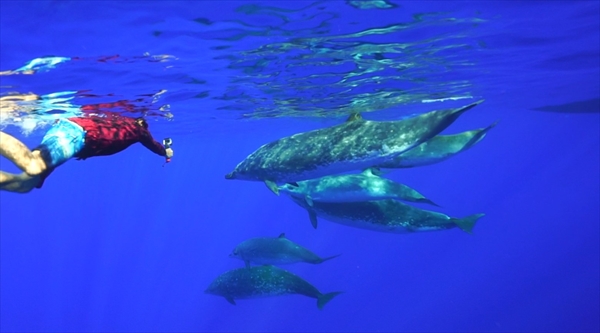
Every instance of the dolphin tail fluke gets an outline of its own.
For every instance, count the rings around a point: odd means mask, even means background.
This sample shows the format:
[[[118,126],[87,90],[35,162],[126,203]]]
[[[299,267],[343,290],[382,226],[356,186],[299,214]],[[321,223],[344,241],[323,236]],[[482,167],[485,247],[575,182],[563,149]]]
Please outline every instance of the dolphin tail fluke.
[[[325,294],[320,294],[317,299],[317,305],[319,309],[323,309],[324,306],[332,299],[336,296],[342,293],[343,292],[333,292]]]
[[[318,264],[322,263],[331,259],[333,259],[340,256],[342,254],[337,254],[339,255],[329,256],[331,257],[319,258],[321,259],[315,262],[317,264]]]
[[[462,230],[470,234],[472,233],[472,229],[473,229],[476,223],[481,217],[485,216],[485,214],[481,213],[479,214],[474,214],[461,219],[453,218],[451,218],[456,225]]]

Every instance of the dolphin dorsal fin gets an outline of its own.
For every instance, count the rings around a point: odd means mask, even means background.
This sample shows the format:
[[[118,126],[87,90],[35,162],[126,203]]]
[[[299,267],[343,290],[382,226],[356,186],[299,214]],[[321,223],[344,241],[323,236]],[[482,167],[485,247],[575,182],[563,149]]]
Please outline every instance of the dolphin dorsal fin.
[[[281,233],[278,237],[279,238],[285,238],[285,233]]]
[[[363,119],[360,113],[358,112],[354,112],[347,118],[346,122],[357,121],[357,120],[361,120]]]
[[[374,174],[372,166],[371,168],[367,168],[362,171],[361,173],[364,175],[369,176],[373,176]]]
[[[371,168],[364,169],[361,173],[367,176],[376,176],[380,177],[382,175],[382,171],[377,167],[369,167]]]

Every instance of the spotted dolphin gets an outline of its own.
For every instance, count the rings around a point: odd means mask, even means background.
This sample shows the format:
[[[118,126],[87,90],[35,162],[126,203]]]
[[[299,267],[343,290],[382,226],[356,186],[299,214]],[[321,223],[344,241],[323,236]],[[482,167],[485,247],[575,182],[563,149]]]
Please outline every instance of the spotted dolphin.
[[[453,123],[460,115],[483,102],[481,100],[460,108],[433,111],[397,121],[377,121],[365,120],[360,117],[350,117],[348,121],[334,126],[301,133],[282,138],[262,146],[248,156],[231,172],[224,177],[227,179],[262,181],[274,192],[278,194],[277,183],[288,183],[317,178],[330,175],[364,169],[384,163],[432,138]]]
[[[490,129],[498,123],[496,122],[487,127],[451,135],[438,135],[412,149],[401,154],[395,158],[387,162],[377,165],[378,168],[407,168],[428,165],[443,161],[453,156],[470,148],[482,140]]]
[[[470,234],[475,224],[484,214],[476,214],[461,218],[453,218],[441,213],[420,209],[391,199],[383,200],[347,203],[335,203],[313,202],[313,206],[309,206],[302,198],[289,197],[296,203],[308,211],[312,227],[317,228],[317,217],[321,217],[329,221],[358,228],[390,233],[408,233],[449,229],[457,227]]]
[[[373,173],[371,167],[358,174],[335,175],[309,180],[292,183],[287,183],[279,187],[279,191],[296,197],[304,198],[309,206],[312,206],[314,201],[325,202],[355,202],[390,199],[400,200],[437,205],[415,190],[407,186],[379,176]]]
[[[229,257],[240,259],[246,263],[246,267],[250,267],[250,263],[261,265],[283,265],[303,262],[314,264],[319,264],[323,262],[337,257],[338,255],[322,258],[305,248],[297,244],[286,238],[284,232],[277,237],[260,237],[252,238],[242,242],[236,246]]]
[[[228,302],[235,305],[235,299],[245,299],[276,296],[291,294],[298,294],[317,299],[317,305],[320,310],[332,299],[342,292],[334,292],[323,294],[316,288],[305,280],[294,274],[285,270],[269,265],[264,266],[255,266],[248,268],[241,268],[225,272],[216,278],[205,291],[205,293],[224,297]]]

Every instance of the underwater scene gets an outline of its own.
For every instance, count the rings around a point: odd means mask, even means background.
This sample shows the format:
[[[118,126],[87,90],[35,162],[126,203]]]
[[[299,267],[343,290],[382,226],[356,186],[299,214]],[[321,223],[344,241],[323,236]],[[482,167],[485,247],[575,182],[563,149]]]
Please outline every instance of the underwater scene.
[[[0,2],[0,332],[599,332],[600,325],[600,1],[408,1],[387,0],[341,1],[17,1]]]

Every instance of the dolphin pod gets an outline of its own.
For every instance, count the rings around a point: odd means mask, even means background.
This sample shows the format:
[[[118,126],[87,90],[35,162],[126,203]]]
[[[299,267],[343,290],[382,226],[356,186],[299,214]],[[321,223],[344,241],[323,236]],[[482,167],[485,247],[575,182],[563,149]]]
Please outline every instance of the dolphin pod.
[[[330,127],[296,134],[265,144],[252,153],[236,166],[234,170],[226,175],[225,179],[233,179],[265,182],[272,191],[278,194],[277,183],[288,183],[312,179],[335,174],[366,169],[389,161],[399,155],[431,139],[454,122],[460,115],[483,102],[481,100],[460,108],[433,111],[397,121],[377,121],[365,120],[360,117],[351,117],[344,123]]]
[[[312,226],[316,229],[320,218],[348,226],[382,232],[402,234],[458,228],[467,233],[471,233],[475,225],[485,214],[479,213],[460,218],[453,217],[437,212],[414,207],[400,201],[437,205],[412,188],[382,177],[380,169],[401,169],[438,163],[469,149],[482,140],[496,123],[483,128],[451,135],[439,135],[464,112],[484,102],[481,100],[460,108],[435,111],[396,121],[366,121],[357,113],[349,117],[346,122],[335,126],[297,134],[265,144],[246,157],[224,178],[264,182],[271,191],[286,193],[294,202],[307,211]],[[232,305],[239,299],[274,296],[288,294],[300,294],[317,299],[319,309],[342,292],[322,293],[302,278],[275,266],[302,262],[318,264],[338,256],[322,258],[286,238],[282,233],[279,237],[259,237],[249,239],[237,245],[230,256],[245,261],[245,267],[225,272],[216,278],[204,292],[224,297]]]

